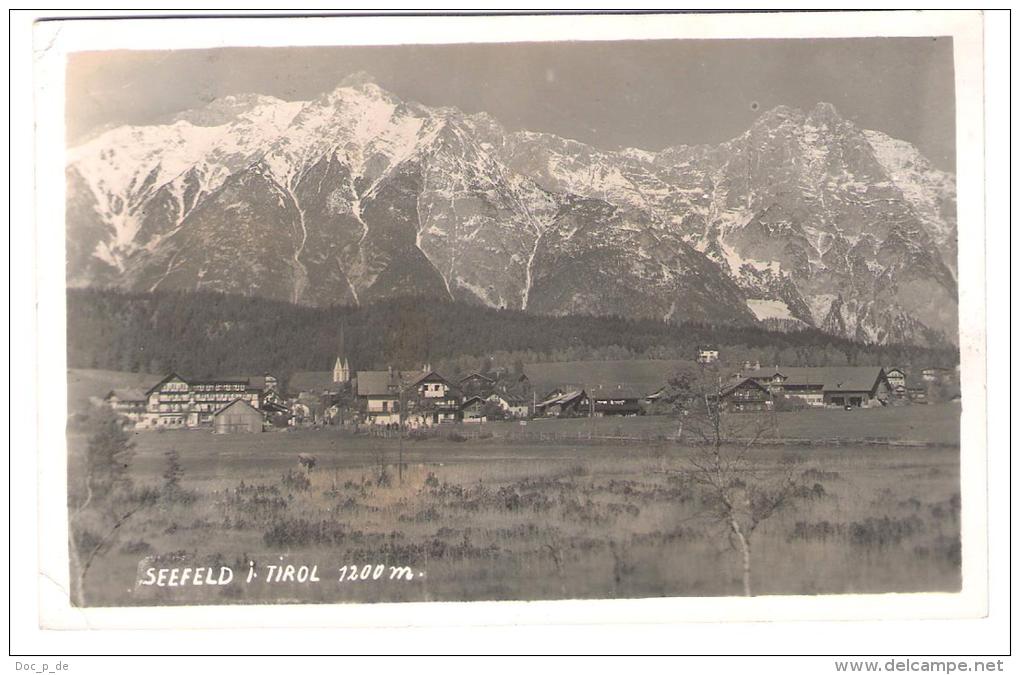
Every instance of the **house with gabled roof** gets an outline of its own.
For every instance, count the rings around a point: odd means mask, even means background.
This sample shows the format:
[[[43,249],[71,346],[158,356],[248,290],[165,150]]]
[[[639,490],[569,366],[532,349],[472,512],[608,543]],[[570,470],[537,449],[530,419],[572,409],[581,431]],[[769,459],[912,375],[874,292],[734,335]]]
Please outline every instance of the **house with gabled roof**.
[[[434,370],[404,371],[389,369],[385,371],[358,371],[355,375],[355,392],[367,422],[374,424],[398,424],[402,422],[410,426],[426,426],[458,420],[461,401],[460,392],[450,381]]]
[[[490,395],[487,400],[499,406],[503,412],[504,416],[509,418],[522,419],[530,416],[533,399],[520,394],[506,391],[500,391]]]
[[[597,416],[627,416],[644,414],[644,409],[641,404],[642,399],[646,397],[646,393],[636,388],[622,385],[592,387],[589,392],[592,402],[593,413]]]
[[[137,425],[144,428],[191,428],[211,425],[216,412],[239,399],[243,400],[257,410],[261,410],[263,398],[268,390],[275,391],[276,381],[271,376],[251,377],[239,376],[224,378],[185,378],[176,373],[171,373],[145,392],[145,411]]]
[[[867,407],[886,404],[892,396],[892,391],[883,368],[878,366],[857,367],[847,366],[815,367],[776,367],[741,373],[741,377],[749,378],[764,386],[774,395],[781,395],[799,398],[811,406]]]
[[[461,410],[462,398],[461,391],[446,378],[434,370],[428,369],[413,379],[407,387],[407,417],[414,426],[429,426],[461,420]]]
[[[535,412],[536,416],[555,417],[573,417],[591,415],[591,402],[584,389],[573,389],[569,390],[555,389],[547,394],[542,401],[535,405]]]
[[[147,401],[146,394],[143,390],[135,388],[117,388],[110,391],[102,400],[116,413],[124,417],[137,426],[143,422]]]
[[[479,395],[483,397],[487,396],[494,390],[496,379],[487,375],[477,372],[473,372],[460,379],[457,384],[459,389],[467,396]]]
[[[769,388],[749,377],[738,377],[731,380],[722,387],[718,396],[722,410],[737,412],[763,411],[771,409],[773,405],[773,397]]]
[[[465,399],[460,408],[460,414],[461,418],[464,423],[483,423],[488,420],[485,413],[487,400],[479,395],[474,395]]]
[[[253,406],[246,400],[239,398],[214,413],[212,422],[213,430],[217,434],[228,433],[261,433],[264,427],[265,419],[264,413]]]

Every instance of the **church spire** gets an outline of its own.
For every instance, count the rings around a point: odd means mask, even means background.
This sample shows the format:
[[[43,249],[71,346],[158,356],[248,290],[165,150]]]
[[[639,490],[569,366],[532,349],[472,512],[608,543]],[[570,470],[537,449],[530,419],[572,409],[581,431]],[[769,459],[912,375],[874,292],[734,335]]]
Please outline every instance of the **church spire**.
[[[350,381],[350,368],[348,359],[345,353],[346,352],[344,332],[344,323],[341,322],[339,333],[337,356],[333,368],[332,379],[334,383],[345,383]]]

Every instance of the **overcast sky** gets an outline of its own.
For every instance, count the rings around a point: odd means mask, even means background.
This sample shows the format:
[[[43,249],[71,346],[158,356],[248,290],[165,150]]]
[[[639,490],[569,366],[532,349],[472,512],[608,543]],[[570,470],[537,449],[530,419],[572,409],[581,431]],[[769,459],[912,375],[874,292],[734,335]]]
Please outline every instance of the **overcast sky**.
[[[743,133],[760,113],[781,104],[805,109],[825,100],[863,128],[876,129],[913,143],[938,167],[953,171],[955,162],[953,59],[951,38],[871,38],[831,40],[711,40],[547,43],[386,47],[238,48],[211,50],[88,53],[71,56],[68,65],[68,139],[72,145],[104,126],[155,123],[226,94],[257,92],[289,100],[306,100],[335,87],[346,75],[363,69],[383,87],[403,98],[435,106],[455,106],[467,112],[489,112],[508,128],[550,132],[609,149],[635,147],[652,150],[679,144],[718,143]]]

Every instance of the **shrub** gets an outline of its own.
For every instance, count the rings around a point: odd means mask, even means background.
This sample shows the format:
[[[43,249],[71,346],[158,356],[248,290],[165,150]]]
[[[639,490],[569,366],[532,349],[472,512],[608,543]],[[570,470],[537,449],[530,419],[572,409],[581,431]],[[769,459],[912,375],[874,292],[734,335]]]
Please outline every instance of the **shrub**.
[[[883,547],[899,543],[903,540],[914,535],[923,530],[923,522],[915,515],[903,519],[886,517],[878,518],[869,518],[862,522],[854,522],[850,524],[849,533],[851,543],[858,546],[867,547]]]
[[[801,521],[797,521],[789,537],[792,540],[802,540],[806,541],[819,540],[823,541],[840,536],[846,535],[846,525],[838,523],[832,523],[826,520],[816,522],[812,523]]]
[[[288,469],[286,473],[281,476],[281,484],[284,489],[296,491],[306,491],[311,487],[311,482],[307,475],[302,472],[298,472]]]
[[[345,529],[341,523],[323,520],[315,522],[304,519],[282,519],[274,524],[263,533],[263,541],[267,546],[280,548],[293,547],[304,547],[324,544],[335,545],[344,541],[347,535]]]

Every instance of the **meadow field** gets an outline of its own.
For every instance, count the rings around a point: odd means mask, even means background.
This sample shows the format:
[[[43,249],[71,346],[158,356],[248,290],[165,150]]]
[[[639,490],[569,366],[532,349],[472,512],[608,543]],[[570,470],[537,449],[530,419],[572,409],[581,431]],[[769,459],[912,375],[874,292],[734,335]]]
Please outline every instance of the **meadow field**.
[[[516,441],[505,433],[514,426],[486,425],[473,439],[453,434],[403,442],[403,471],[398,440],[341,433],[330,429],[219,436],[196,430],[136,433],[129,469],[137,501],[115,504],[113,516],[94,506],[71,513],[77,551],[98,550],[80,588],[85,605],[356,602],[740,595],[740,558],[723,524],[711,516],[710,497],[691,478],[692,449],[671,441],[624,444]],[[934,406],[916,407],[916,434],[940,441],[931,446],[754,447],[755,470],[793,467],[800,487],[795,499],[762,524],[752,539],[754,594],[802,594],[955,591],[960,589],[959,451],[942,431]],[[231,584],[173,587],[141,584],[147,568],[187,567],[231,568]],[[70,504],[80,504],[86,435],[69,434]],[[272,578],[271,565],[315,566],[318,582]],[[669,418],[628,418],[595,421],[599,424],[670,426]],[[169,453],[175,450],[180,463],[179,489],[165,489]],[[803,416],[795,424],[833,434],[832,421]],[[818,411],[860,425],[870,411]],[[298,466],[298,453],[313,454],[318,462],[310,473]],[[530,422],[528,428],[559,424],[564,429],[589,420]],[[876,415],[870,428],[881,430],[884,417]]]
[[[960,402],[950,402],[930,405],[917,405],[846,410],[835,408],[813,408],[768,414],[769,423],[774,425],[773,438],[793,441],[855,443],[908,443],[955,446],[960,443]],[[635,417],[612,417],[560,419],[556,418],[531,420],[524,427],[512,422],[490,423],[486,427],[495,433],[547,432],[560,435],[580,432],[600,436],[619,436],[665,437],[677,434],[678,424],[676,417],[665,415],[650,415]]]

